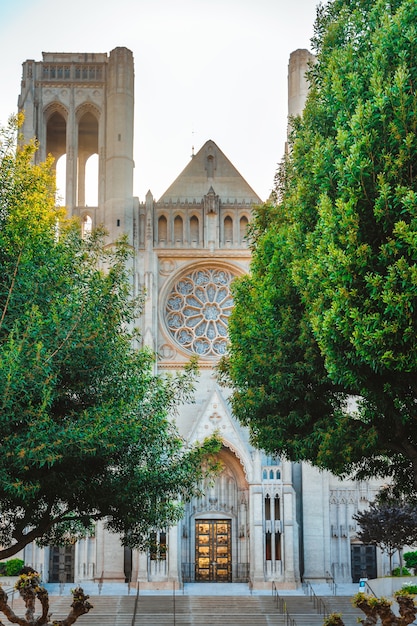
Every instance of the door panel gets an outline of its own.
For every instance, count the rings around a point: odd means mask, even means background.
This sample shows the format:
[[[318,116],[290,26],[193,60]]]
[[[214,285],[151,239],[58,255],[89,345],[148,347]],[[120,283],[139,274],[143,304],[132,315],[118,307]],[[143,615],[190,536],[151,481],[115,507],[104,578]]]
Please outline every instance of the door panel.
[[[377,574],[376,557],[376,547],[371,545],[365,545],[360,544],[351,546],[351,557],[352,579],[353,582],[358,582],[360,578],[376,578]]]
[[[49,582],[59,582],[61,583],[74,582],[74,558],[75,550],[74,546],[67,546],[63,547],[53,546],[50,549]]]
[[[231,582],[232,577],[231,566],[232,561],[231,548],[231,520],[200,520],[196,522],[196,580],[200,581],[215,582]]]

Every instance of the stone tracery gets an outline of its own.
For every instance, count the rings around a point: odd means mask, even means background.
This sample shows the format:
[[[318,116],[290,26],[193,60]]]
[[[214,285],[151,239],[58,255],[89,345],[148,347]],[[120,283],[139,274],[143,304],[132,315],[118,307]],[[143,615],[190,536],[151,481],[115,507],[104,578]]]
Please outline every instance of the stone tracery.
[[[233,301],[230,291],[230,284],[234,277],[230,271],[220,268],[213,267],[205,269],[196,269],[182,276],[174,285],[167,299],[166,306],[166,323],[171,336],[184,348],[201,356],[220,356],[225,353],[227,344],[227,329],[228,321],[233,305]]]

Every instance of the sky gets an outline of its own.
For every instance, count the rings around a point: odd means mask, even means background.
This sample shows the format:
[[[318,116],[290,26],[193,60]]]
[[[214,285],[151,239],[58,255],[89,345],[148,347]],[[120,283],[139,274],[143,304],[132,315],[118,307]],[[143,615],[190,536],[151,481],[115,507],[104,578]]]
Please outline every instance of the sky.
[[[196,153],[207,140],[213,140],[262,199],[266,200],[273,186],[274,174],[284,152],[287,121],[287,72],[290,52],[300,48],[312,49],[310,45],[318,0],[66,0],[0,0],[0,125],[5,125],[10,115],[16,112],[23,62],[28,59],[42,61],[42,52],[109,52],[120,45],[133,51],[135,66],[135,85],[134,194],[143,202],[149,189],[157,200],[187,165],[194,149]]]

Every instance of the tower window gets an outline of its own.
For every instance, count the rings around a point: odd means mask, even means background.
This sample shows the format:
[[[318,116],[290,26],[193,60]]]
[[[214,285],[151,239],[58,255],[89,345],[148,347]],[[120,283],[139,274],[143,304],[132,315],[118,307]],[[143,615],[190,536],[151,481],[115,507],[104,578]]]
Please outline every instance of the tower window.
[[[158,221],[158,242],[161,243],[165,243],[167,240],[167,221],[165,217],[161,216]]]
[[[240,234],[239,232],[240,238],[240,243],[244,243],[247,233],[248,224],[248,220],[244,215],[240,220]]]
[[[183,241],[183,221],[181,217],[177,216],[174,221],[174,241],[177,243],[182,243]]]
[[[190,220],[190,234],[191,242],[198,243],[199,243],[199,222],[197,217],[196,216],[192,216]]]
[[[210,154],[207,158],[207,177],[209,178],[213,178],[214,174],[214,157],[211,155]]]
[[[227,243],[233,243],[233,221],[231,217],[227,216],[224,221],[224,242]]]

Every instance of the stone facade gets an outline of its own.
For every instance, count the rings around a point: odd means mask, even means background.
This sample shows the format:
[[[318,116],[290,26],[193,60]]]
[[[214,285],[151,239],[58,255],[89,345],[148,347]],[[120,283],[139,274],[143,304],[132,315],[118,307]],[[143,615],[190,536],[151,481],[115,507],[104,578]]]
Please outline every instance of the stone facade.
[[[262,201],[214,142],[208,139],[158,201],[149,191],[143,204],[133,197],[133,135],[134,73],[132,52],[120,47],[108,54],[66,54],[44,53],[42,62],[25,61],[18,109],[25,111],[24,139],[39,138],[39,160],[51,152],[56,159],[66,154],[66,205],[69,214],[79,216],[83,227],[104,224],[109,232],[109,243],[125,232],[134,251],[132,292],[136,293],[146,288],[146,301],[140,321],[143,343],[159,353],[157,368],[162,373],[183,367],[191,355],[198,355],[200,371],[194,403],[182,407],[176,421],[181,434],[190,441],[200,440],[215,431],[220,433],[224,444],[219,456],[224,468],[214,484],[207,486],[204,496],[187,504],[183,521],[175,528],[157,531],[154,554],[125,551],[115,536],[109,535],[102,523],[97,525],[95,535],[68,549],[27,547],[25,562],[42,571],[45,580],[75,581],[92,580],[140,580],[142,585],[158,588],[174,581],[249,581],[260,588],[274,580],[279,587],[296,587],[302,577],[322,579],[332,575],[337,581],[349,581],[361,574],[365,566],[376,566],[381,574],[385,566],[381,556],[357,544],[352,514],[365,507],[379,486],[342,481],[309,466],[267,456],[250,445],[248,433],[232,416],[227,391],[216,382],[214,367],[226,348],[227,322],[232,306],[230,282],[249,270],[250,254],[245,237],[253,206]],[[292,53],[289,68],[289,114],[301,113],[306,94],[305,69],[311,55],[306,51]],[[85,174],[88,157],[98,153],[97,207],[85,205]]]

